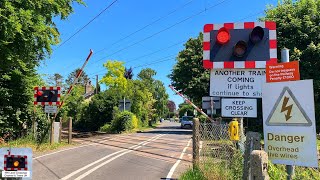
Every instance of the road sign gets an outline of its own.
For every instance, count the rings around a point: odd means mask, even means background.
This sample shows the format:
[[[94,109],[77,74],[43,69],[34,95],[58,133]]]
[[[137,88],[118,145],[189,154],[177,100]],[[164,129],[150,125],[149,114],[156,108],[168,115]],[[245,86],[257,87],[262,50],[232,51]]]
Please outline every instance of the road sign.
[[[318,167],[316,137],[314,106],[313,80],[304,80],[302,81],[296,81],[272,83],[265,83],[263,87],[263,98],[262,96],[263,113],[265,150],[268,154],[268,158],[275,164],[281,164],[314,167]]]
[[[45,106],[45,113],[49,113],[53,114],[57,112],[57,106]]]
[[[300,80],[299,66],[299,62],[297,61],[293,61],[291,62],[281,63],[274,65],[267,65],[266,68],[266,82],[276,82],[291,81]]]
[[[221,108],[220,97],[215,97],[205,96],[207,97],[202,97],[202,109],[210,109],[208,110],[215,109],[219,109]],[[213,108],[210,107],[213,106]]]
[[[119,110],[122,111],[125,109],[125,110],[130,111],[131,105],[132,105],[130,100],[126,99],[125,98],[125,102],[124,104],[124,100],[119,100]]]
[[[235,99],[227,98],[222,98],[222,99],[221,109],[222,117],[257,117],[257,100],[255,99],[247,99],[239,98]]]
[[[207,69],[236,68],[265,68],[266,64],[273,64],[277,63],[277,51],[276,28],[276,22],[266,21],[268,22],[251,22],[235,23],[213,24],[207,24],[204,26],[203,41],[203,67]]]
[[[210,96],[227,97],[241,97],[262,98],[262,85],[265,81],[265,69],[212,69],[210,77]]]

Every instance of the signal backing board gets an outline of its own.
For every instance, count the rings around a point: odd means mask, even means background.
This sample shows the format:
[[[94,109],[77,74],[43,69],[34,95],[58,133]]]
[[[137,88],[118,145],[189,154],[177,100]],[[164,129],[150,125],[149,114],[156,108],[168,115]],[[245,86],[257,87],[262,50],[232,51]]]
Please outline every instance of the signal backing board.
[[[203,67],[206,69],[220,69],[226,68],[230,69],[237,68],[265,68],[267,64],[273,64],[277,63],[277,51],[276,28],[276,23],[268,21],[266,22],[251,22],[235,23],[213,24],[207,24],[204,26],[203,43]],[[244,47],[248,53],[245,53],[244,57],[238,58],[234,58],[232,55],[233,46],[235,45],[237,41],[245,41],[248,47]],[[248,41],[250,33],[257,26],[263,29],[261,42],[254,45]],[[216,38],[218,31],[224,28],[232,35],[228,37],[231,39],[226,43],[222,45],[216,42]]]

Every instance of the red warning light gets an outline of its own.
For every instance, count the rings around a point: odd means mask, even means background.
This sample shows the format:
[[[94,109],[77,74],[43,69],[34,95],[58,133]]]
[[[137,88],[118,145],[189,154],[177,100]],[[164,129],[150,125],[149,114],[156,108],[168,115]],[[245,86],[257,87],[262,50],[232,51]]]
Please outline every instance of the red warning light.
[[[37,94],[38,96],[42,96],[43,94],[43,92],[42,91],[38,91]]]
[[[224,27],[220,28],[217,34],[217,42],[222,45],[228,43],[230,39],[230,34],[228,30]]]

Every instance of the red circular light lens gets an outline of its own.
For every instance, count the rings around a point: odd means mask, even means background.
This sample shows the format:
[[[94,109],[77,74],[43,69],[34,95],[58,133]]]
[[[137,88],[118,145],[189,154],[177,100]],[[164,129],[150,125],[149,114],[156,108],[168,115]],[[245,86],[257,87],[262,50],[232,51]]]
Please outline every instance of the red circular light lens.
[[[223,27],[224,28],[220,28],[219,30],[216,39],[217,37],[217,42],[220,44],[227,44],[225,43],[229,42],[230,38],[230,34],[228,30],[227,29]]]
[[[43,94],[43,92],[42,91],[38,91],[37,94],[38,96],[42,96]]]

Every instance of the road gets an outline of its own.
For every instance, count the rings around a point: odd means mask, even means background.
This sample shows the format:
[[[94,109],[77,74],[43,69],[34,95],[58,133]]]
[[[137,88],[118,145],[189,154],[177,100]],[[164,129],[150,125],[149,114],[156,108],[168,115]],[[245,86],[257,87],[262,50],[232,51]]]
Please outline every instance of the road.
[[[191,130],[181,129],[179,123],[165,121],[158,127],[148,132],[117,135],[106,134],[89,138],[78,139],[76,140],[82,143],[78,146],[39,156],[33,158],[33,179],[37,180],[72,179],[76,179],[109,180],[107,179],[118,180],[124,180],[128,179],[133,180],[174,179],[178,178],[181,173],[189,167],[191,167],[192,157],[192,153]]]

